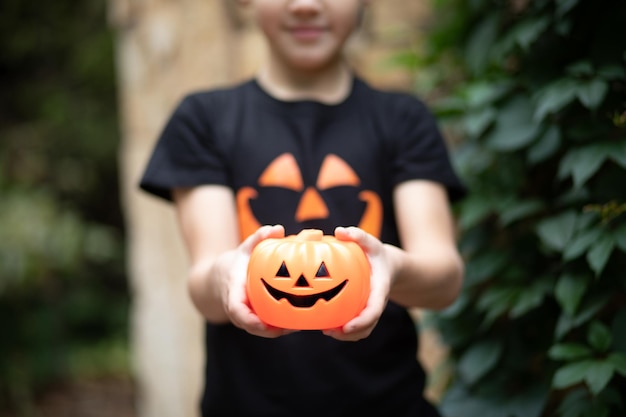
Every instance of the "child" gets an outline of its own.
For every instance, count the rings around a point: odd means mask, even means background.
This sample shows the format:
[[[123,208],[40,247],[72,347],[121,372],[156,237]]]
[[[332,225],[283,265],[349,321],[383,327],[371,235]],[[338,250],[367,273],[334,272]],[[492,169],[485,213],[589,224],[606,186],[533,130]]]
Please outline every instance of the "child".
[[[408,95],[373,90],[353,73],[343,60],[342,47],[359,22],[366,0],[250,0],[254,15],[269,44],[269,56],[254,79],[234,87],[192,94],[183,100],[164,129],[140,184],[144,190],[174,202],[192,265],[188,282],[190,295],[199,312],[206,318],[206,378],[202,406],[203,416],[438,416],[436,411],[422,396],[426,376],[416,360],[417,334],[406,307],[438,309],[448,306],[457,296],[462,282],[463,264],[456,247],[449,201],[461,197],[464,191],[450,164],[446,147],[431,115],[420,101]],[[372,268],[370,297],[362,313],[341,328],[322,331],[291,331],[265,326],[248,306],[245,288],[247,261],[254,246],[263,239],[297,233],[304,228],[318,228],[341,239],[355,241],[366,251]]]

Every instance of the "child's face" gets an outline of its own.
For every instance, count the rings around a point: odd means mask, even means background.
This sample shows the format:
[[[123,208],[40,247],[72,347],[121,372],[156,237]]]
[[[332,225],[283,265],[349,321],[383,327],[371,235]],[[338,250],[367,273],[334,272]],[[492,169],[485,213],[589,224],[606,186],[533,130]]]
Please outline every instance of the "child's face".
[[[253,0],[256,20],[269,42],[272,58],[292,69],[309,71],[322,69],[337,62],[340,57],[344,45],[358,23],[361,10],[367,0]]]

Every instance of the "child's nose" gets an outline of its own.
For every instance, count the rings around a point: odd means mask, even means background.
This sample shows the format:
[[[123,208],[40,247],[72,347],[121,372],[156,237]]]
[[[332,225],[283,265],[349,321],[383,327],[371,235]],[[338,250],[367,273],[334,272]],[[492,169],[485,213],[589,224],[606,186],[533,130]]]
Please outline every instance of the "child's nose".
[[[304,15],[309,15],[316,14],[320,11],[321,5],[321,0],[289,0],[289,10],[293,13]]]

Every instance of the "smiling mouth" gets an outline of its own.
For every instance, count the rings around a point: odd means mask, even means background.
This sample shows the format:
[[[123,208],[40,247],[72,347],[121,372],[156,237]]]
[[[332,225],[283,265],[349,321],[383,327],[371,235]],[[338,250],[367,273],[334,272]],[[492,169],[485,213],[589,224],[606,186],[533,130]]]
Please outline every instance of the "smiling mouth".
[[[294,27],[289,29],[290,33],[297,39],[303,41],[311,41],[316,40],[326,31],[322,28],[316,27]]]
[[[284,298],[294,307],[307,308],[312,307],[318,300],[323,299],[328,301],[335,297],[345,286],[349,280],[345,280],[335,287],[329,290],[319,293],[307,295],[295,295],[281,291],[269,285],[262,277],[261,280],[265,287],[272,297],[278,301]]]

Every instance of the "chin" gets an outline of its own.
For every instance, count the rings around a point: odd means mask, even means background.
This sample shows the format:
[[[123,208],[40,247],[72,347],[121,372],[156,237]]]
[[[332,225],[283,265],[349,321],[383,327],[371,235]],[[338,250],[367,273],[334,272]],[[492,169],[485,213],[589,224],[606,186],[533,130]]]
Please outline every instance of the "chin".
[[[327,51],[305,50],[303,51],[297,51],[283,55],[284,56],[284,60],[291,68],[303,71],[311,72],[320,71],[333,66],[340,62],[341,62],[341,54],[334,51]]]
[[[335,59],[327,59],[305,58],[301,58],[291,62],[291,67],[300,71],[312,73],[324,71],[326,69],[334,67],[339,61]]]

